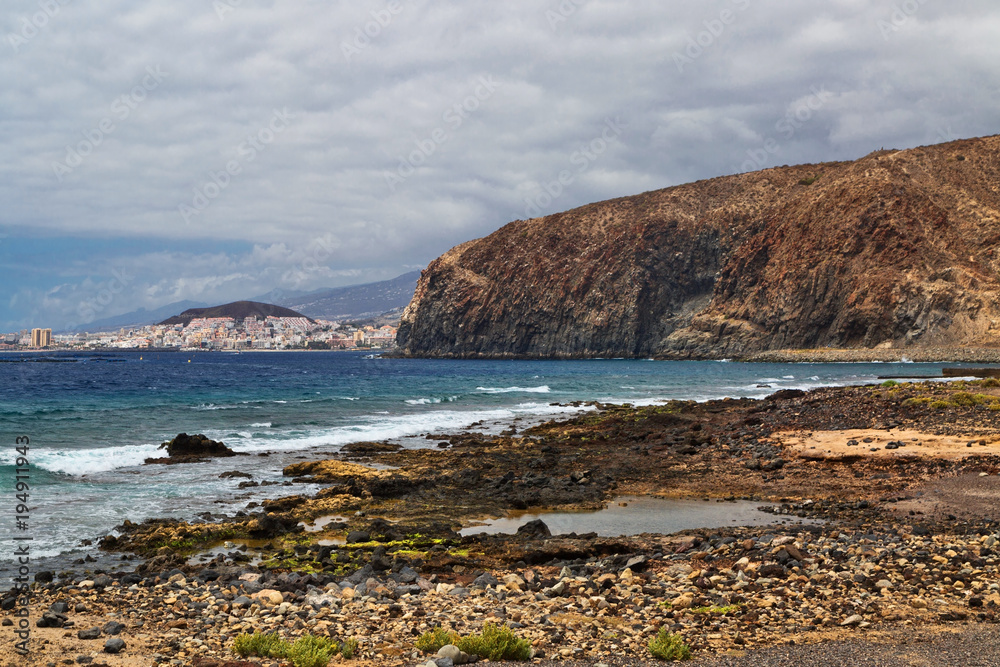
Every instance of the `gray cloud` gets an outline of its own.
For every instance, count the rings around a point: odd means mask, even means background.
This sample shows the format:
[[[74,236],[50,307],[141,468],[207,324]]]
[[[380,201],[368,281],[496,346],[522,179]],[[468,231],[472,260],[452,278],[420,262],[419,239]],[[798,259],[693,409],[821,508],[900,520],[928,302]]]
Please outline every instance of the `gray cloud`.
[[[221,301],[277,287],[310,288],[384,277],[429,260],[456,243],[489,233],[511,219],[746,169],[791,163],[856,158],[882,146],[899,148],[998,132],[1000,9],[988,2],[838,0],[817,4],[732,0],[695,3],[614,0],[475,2],[417,0],[289,3],[179,0],[165,5],[110,0],[97,4],[9,0],[0,11],[0,228],[7,233],[99,237],[188,243],[188,251],[124,253],[109,263],[137,266],[135,280],[112,305],[117,312],[186,297]],[[111,278],[109,272],[83,269],[46,288],[12,285],[8,296],[21,304],[34,299],[47,317],[72,322],[78,298]],[[218,255],[198,248],[209,242],[239,242],[255,250]],[[616,118],[624,129],[609,139],[603,128]],[[273,119],[287,110],[287,122],[276,132]],[[304,273],[296,269],[304,260],[319,267]]]

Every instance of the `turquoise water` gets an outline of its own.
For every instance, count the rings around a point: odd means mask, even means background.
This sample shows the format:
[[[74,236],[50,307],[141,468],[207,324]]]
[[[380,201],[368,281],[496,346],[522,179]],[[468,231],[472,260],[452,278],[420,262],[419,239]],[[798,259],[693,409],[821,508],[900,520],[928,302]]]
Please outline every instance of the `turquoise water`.
[[[585,409],[550,405],[575,401],[650,403],[670,399],[703,400],[726,397],[763,397],[779,389],[869,383],[881,375],[939,375],[942,364],[760,364],[607,360],[581,361],[459,361],[368,358],[360,353],[108,353],[0,355],[0,380],[0,492],[13,498],[15,436],[31,437],[31,524],[36,556],[83,552],[79,542],[103,536],[123,521],[165,516],[189,517],[198,512],[234,512],[254,500],[311,490],[276,486],[240,491],[237,480],[219,480],[219,473],[238,468],[252,474],[257,481],[281,480],[281,468],[296,458],[334,452],[351,441],[395,439],[406,446],[426,446],[422,433],[455,431],[483,421],[475,430],[499,430],[516,419],[522,425]],[[157,446],[180,432],[203,433],[251,456],[178,466],[143,466],[143,459],[157,455]],[[0,523],[0,539],[8,539],[15,530],[12,520]]]

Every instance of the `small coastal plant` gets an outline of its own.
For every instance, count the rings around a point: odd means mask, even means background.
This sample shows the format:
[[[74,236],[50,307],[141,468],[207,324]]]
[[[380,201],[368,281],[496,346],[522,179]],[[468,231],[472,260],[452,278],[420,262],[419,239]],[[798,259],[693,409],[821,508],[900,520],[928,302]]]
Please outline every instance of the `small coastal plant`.
[[[529,641],[519,638],[508,626],[485,623],[481,634],[475,634],[461,638],[455,643],[458,648],[467,653],[476,655],[492,661],[526,661],[531,659],[532,649]]]
[[[684,643],[679,635],[672,634],[665,628],[661,627],[656,637],[649,643],[649,651],[656,659],[667,661],[679,661],[691,659],[691,652],[688,646]]]
[[[819,176],[811,176],[813,177],[802,178],[798,183],[799,185],[804,186],[810,186],[819,180]]]
[[[934,400],[929,397],[913,397],[904,400],[901,405],[904,407],[911,407],[930,404]]]
[[[736,604],[737,605],[714,606],[705,606],[691,609],[692,613],[725,615],[742,609],[742,605]]]
[[[353,638],[348,638],[343,643],[340,650],[341,655],[345,659],[352,659],[357,655],[359,648],[359,643],[357,639]]]
[[[351,642],[350,656],[344,654],[344,649],[336,641],[323,637],[304,635],[291,644],[275,634],[258,632],[251,634],[243,633],[235,638],[232,650],[236,655],[244,658],[252,656],[290,661],[293,667],[326,667],[333,656],[340,651],[345,658],[353,657],[357,650],[357,641],[353,639],[347,640],[345,647]]]
[[[340,647],[338,643],[330,639],[311,635],[306,635],[301,637],[288,647],[286,656],[292,663],[294,667],[326,667],[333,655],[340,651]]]
[[[458,639],[458,635],[452,632],[447,631],[439,626],[433,629],[423,633],[417,640],[415,644],[416,648],[424,653],[435,653],[441,648],[446,645],[455,643]]]
[[[974,395],[968,392],[957,392],[951,396],[951,401],[954,405],[959,406],[967,407],[979,404],[981,401],[982,394]]]
[[[901,384],[897,381],[893,380],[887,380],[880,385],[883,387],[895,387]]]
[[[244,633],[236,637],[232,651],[240,657],[256,656],[261,657],[284,658],[288,647],[288,643],[275,634],[265,633],[257,632],[250,634]]]

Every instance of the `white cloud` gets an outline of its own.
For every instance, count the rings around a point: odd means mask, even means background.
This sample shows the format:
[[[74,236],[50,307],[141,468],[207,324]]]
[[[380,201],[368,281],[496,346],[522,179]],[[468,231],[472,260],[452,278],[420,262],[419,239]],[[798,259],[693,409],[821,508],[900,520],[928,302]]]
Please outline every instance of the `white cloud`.
[[[35,0],[9,0],[0,12],[0,164],[0,226],[10,232],[190,242],[188,276],[170,276],[174,256],[149,254],[133,291],[119,298],[124,309],[178,296],[214,300],[273,288],[382,277],[407,265],[422,265],[452,245],[488,233],[522,213],[610,117],[620,116],[629,129],[542,212],[552,212],[596,200],[733,172],[770,137],[780,136],[780,147],[763,166],[859,157],[880,146],[907,147],[937,140],[996,133],[1000,122],[997,106],[1000,8],[984,0],[947,5],[925,1],[900,20],[891,4],[869,0],[841,0],[818,5],[722,0],[705,3],[591,0],[487,3],[452,0],[400,0],[403,9],[376,30],[373,15],[388,7],[384,0],[287,3],[245,1],[220,18],[210,3],[188,0],[152,6],[125,2],[67,3],[32,37],[12,48],[22,18],[39,11]],[[779,135],[775,125],[817,86],[825,86],[834,96],[789,138]],[[385,174],[441,127],[448,136],[394,191],[387,187]],[[468,97],[484,75],[500,85],[454,128],[444,115]],[[238,170],[202,210],[187,220],[179,213],[234,160]],[[52,166],[87,144],[106,118],[115,125],[60,182]],[[275,111],[287,108],[293,115],[287,126],[250,155],[248,137],[265,135]],[[150,66],[169,73],[161,83],[130,104],[125,118],[119,101],[141,86]],[[252,244],[246,256],[216,257],[197,248],[207,242]],[[322,261],[304,277],[296,269],[319,239],[327,239]],[[367,28],[374,36],[348,60],[342,47]],[[702,43],[697,55],[679,71],[674,56],[689,47],[691,39]],[[568,5],[576,8],[554,24],[547,13]]]

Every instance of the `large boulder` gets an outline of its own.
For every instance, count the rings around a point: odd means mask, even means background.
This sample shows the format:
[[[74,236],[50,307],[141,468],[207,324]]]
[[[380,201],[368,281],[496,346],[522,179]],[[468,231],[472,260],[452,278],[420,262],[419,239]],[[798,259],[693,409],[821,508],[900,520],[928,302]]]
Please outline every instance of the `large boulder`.
[[[551,532],[547,525],[540,519],[535,519],[524,524],[517,529],[516,535],[523,538],[532,539],[539,539],[551,537]]]
[[[169,458],[146,459],[145,463],[165,463],[169,464],[198,461],[215,457],[230,457],[238,455],[222,442],[214,441],[202,434],[196,435],[189,435],[185,433],[180,433],[170,441],[160,445],[159,449],[166,449]]]

